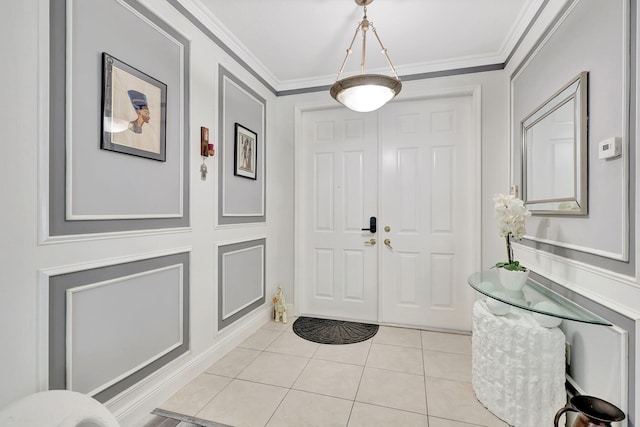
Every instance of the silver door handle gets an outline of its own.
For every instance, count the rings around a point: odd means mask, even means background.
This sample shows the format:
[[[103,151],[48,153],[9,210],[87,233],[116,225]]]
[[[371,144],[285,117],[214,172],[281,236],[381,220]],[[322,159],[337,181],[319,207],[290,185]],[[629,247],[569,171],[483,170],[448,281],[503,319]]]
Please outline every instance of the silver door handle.
[[[392,245],[391,247],[391,243],[390,239],[386,239],[385,238],[384,243],[389,249],[393,249]]]
[[[372,238],[370,240],[363,242],[366,244],[373,246],[375,246],[377,242],[376,243],[376,239]]]

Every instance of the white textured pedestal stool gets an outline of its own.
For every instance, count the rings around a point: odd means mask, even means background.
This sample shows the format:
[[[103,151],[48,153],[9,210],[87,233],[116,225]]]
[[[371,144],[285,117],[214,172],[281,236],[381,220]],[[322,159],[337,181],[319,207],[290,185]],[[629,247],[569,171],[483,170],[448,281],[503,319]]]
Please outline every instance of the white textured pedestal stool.
[[[477,398],[487,409],[512,426],[523,427],[552,426],[555,412],[566,404],[565,377],[565,337],[562,331],[557,328],[544,328],[537,323],[529,312],[515,308],[503,316],[497,316],[489,312],[484,301],[476,301],[473,308],[472,360],[472,385]]]

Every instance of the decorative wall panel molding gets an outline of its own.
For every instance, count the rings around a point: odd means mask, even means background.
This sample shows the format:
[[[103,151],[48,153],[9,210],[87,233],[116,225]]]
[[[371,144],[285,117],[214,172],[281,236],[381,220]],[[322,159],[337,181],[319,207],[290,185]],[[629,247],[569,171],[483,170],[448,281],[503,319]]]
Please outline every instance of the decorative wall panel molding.
[[[218,306],[219,310],[218,321],[218,330],[222,329],[254,310],[265,302],[266,252],[266,238],[223,245],[218,246]]]
[[[608,285],[606,277],[595,275],[588,277],[596,271],[586,272],[577,267],[572,276],[579,281],[581,288],[578,293],[571,289],[571,284],[556,274],[548,274],[541,269],[531,273],[531,278],[584,308],[612,323],[613,327],[605,327],[580,322],[564,321],[559,327],[565,334],[568,342],[571,346],[571,363],[567,371],[568,378],[579,387],[582,393],[597,396],[613,403],[627,413],[627,420],[636,420],[637,337],[638,313],[625,310],[620,307],[612,307],[609,299],[597,298],[592,294],[584,291],[584,284],[590,284],[600,288],[612,289]],[[557,273],[568,269],[557,269]],[[621,425],[627,425],[625,420]],[[549,253],[548,257],[555,257]],[[601,352],[604,347],[607,351]]]
[[[219,225],[262,222],[266,222],[266,150],[267,146],[266,133],[266,101],[248,86],[220,65],[219,70],[219,91],[221,95],[219,101],[219,158],[221,163],[219,169],[219,208],[218,221]],[[256,142],[257,147],[256,174],[255,180],[235,175],[234,163],[236,154],[235,140],[236,130],[236,124],[249,129],[257,135]]]
[[[589,72],[588,91],[588,167],[589,215],[584,217],[575,217],[547,215],[535,215],[527,220],[527,235],[523,244],[632,276],[635,271],[634,234],[628,218],[634,218],[634,206],[629,204],[629,194],[635,194],[635,169],[630,167],[630,159],[635,159],[635,144],[629,144],[635,137],[636,117],[629,112],[630,105],[635,105],[634,91],[630,90],[630,66],[636,62],[636,50],[630,49],[629,40],[635,40],[635,18],[630,12],[630,2],[626,0],[606,5],[596,2],[575,1],[569,4],[564,13],[542,38],[511,77],[511,93],[513,181],[520,185],[522,166],[522,138],[521,121],[570,80],[583,71]],[[598,159],[598,143],[613,136],[622,138],[622,157],[607,160]],[[592,31],[595,25],[599,31]]]
[[[189,41],[135,0],[109,0],[95,4],[74,0],[51,0],[49,141],[49,235],[55,236],[185,227],[189,225],[188,133],[189,113]],[[166,162],[101,149],[102,132],[116,123],[102,121],[102,55],[103,51],[167,86],[166,119]],[[161,111],[150,111],[150,120],[142,128],[142,133],[160,129]],[[122,107],[123,114],[130,109],[128,118],[135,120],[137,107],[132,103]],[[144,55],[138,50],[144,44]],[[132,131],[125,127],[121,133]],[[116,21],[118,30],[113,30]]]
[[[66,289],[66,380],[68,389],[94,395],[132,374],[183,344],[182,322],[183,292],[183,266],[178,264],[96,283]]]
[[[183,252],[158,257],[49,275],[48,280],[48,389],[67,389],[86,393],[103,402],[125,390],[189,350],[189,253]]]

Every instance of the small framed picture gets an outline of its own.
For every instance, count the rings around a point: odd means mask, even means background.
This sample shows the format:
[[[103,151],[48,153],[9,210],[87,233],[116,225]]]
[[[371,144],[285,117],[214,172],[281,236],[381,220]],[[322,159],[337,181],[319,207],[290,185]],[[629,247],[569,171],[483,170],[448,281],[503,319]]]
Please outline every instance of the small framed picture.
[[[101,149],[123,153],[160,161],[166,161],[166,105],[167,86],[163,83],[104,52],[102,56],[103,67],[102,108],[102,134]]]
[[[241,125],[239,123],[235,123],[234,175],[256,180],[257,178],[257,134]]]

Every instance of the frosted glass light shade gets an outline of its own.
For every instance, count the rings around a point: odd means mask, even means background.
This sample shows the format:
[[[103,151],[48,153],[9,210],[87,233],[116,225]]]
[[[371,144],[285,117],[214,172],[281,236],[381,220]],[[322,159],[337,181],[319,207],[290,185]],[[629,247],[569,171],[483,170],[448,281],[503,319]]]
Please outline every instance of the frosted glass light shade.
[[[362,74],[353,76],[337,81],[331,88],[330,93],[333,98],[353,111],[362,112],[370,112],[378,109],[392,99],[401,91],[402,85],[400,81],[394,78],[388,76],[375,74]]]

